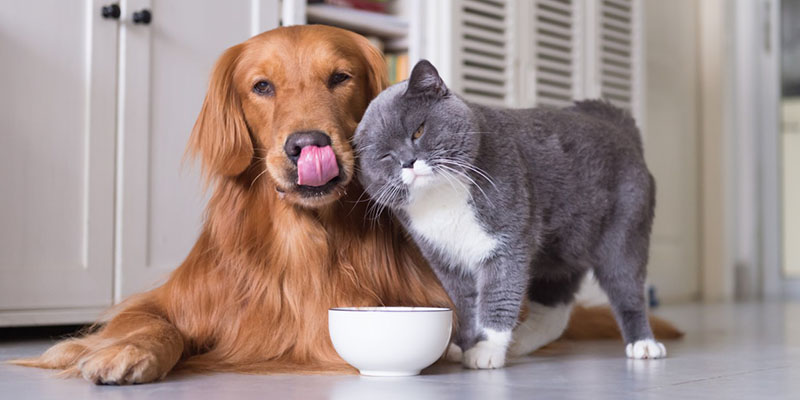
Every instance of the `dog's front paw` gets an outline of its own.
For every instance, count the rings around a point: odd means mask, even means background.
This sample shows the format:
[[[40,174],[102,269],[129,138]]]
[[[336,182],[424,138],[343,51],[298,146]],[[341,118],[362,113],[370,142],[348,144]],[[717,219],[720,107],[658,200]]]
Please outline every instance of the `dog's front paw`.
[[[161,378],[163,374],[160,370],[158,360],[155,354],[132,344],[117,344],[95,351],[85,356],[77,363],[77,368],[85,379],[96,384],[112,384],[119,385],[150,382]]]
[[[81,356],[87,352],[87,347],[78,339],[70,339],[58,343],[51,347],[40,356],[35,358],[26,359],[10,360],[9,362],[13,364],[32,367],[56,369],[69,369]]]
[[[450,362],[461,363],[463,358],[463,354],[462,350],[460,346],[454,343],[450,343],[445,354],[445,359]]]
[[[498,345],[486,340],[479,342],[463,354],[463,365],[468,368],[477,369],[486,369],[501,368],[505,365],[506,351],[506,347]]]
[[[628,358],[637,359],[654,359],[666,357],[666,350],[663,344],[652,339],[643,339],[626,345],[626,354]]]

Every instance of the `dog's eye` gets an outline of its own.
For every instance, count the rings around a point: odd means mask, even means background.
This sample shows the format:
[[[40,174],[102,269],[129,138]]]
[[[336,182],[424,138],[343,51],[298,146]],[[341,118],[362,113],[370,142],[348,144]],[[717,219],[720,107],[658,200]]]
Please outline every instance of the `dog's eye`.
[[[412,138],[413,140],[417,140],[418,139],[423,135],[424,131],[424,124],[421,124],[419,128],[413,133]]]
[[[268,96],[274,95],[274,87],[270,82],[265,80],[261,80],[256,83],[253,87],[253,92],[258,93],[256,94]]]
[[[328,88],[332,88],[350,79],[352,77],[351,76],[345,73],[334,73],[329,77],[328,84]]]

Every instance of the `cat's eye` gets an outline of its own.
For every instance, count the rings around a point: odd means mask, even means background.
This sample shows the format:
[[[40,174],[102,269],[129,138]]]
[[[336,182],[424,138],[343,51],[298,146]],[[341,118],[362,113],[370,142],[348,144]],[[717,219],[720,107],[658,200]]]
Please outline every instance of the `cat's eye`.
[[[382,155],[379,159],[379,161],[383,161],[390,160],[392,157],[393,156],[389,153]]]
[[[424,124],[421,124],[419,128],[416,130],[412,136],[412,139],[415,140],[419,139],[422,136],[424,132]]]

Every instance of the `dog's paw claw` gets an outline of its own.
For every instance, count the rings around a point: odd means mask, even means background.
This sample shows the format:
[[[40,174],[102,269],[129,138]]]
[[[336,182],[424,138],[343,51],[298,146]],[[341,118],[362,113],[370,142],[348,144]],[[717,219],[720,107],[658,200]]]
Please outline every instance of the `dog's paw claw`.
[[[132,344],[113,345],[93,352],[85,356],[78,362],[77,367],[84,379],[97,384],[106,384],[119,385],[150,382],[160,378],[159,365],[155,354]]]

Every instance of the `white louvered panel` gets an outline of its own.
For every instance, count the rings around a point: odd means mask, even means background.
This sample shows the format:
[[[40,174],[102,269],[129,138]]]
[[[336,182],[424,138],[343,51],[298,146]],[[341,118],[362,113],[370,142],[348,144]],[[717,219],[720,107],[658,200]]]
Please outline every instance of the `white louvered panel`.
[[[620,29],[607,24],[602,25],[602,35],[604,39],[612,41],[617,43],[623,46],[630,46],[630,33],[621,31]]]
[[[537,106],[562,107],[564,106],[564,100],[551,96],[543,96],[539,98]]]
[[[613,64],[607,64],[603,66],[603,75],[614,76],[630,81],[631,79],[631,73],[630,68],[619,67]]]
[[[638,120],[642,120],[642,65],[641,0],[432,0],[423,2],[428,13],[424,23],[427,41],[421,42],[421,54],[435,63],[451,88],[471,101],[487,104],[517,107],[528,107],[537,105],[568,106],[574,99],[591,98],[605,98],[631,111]]]
[[[486,55],[495,59],[504,65],[506,64],[505,58],[506,50],[504,46],[491,45],[478,41],[464,41],[462,50],[469,53]]]
[[[555,37],[559,37],[565,40],[570,40],[572,35],[571,30],[569,26],[565,26],[556,21],[548,20],[541,18],[537,20],[537,25],[538,27],[537,32],[542,33],[546,35],[551,35]]]
[[[555,106],[559,107],[570,105],[577,91],[578,49],[577,37],[575,33],[576,15],[576,7],[572,0],[535,0],[531,10],[534,22],[532,35],[533,41],[533,73],[534,81],[533,98],[536,105]]]
[[[471,102],[476,103],[492,106],[502,107],[506,105],[505,101],[486,96],[479,94],[464,93],[462,96],[465,99]]]
[[[555,0],[553,1],[540,1],[538,7],[539,10],[552,11],[559,12],[563,14],[572,14],[573,6],[571,1],[561,1]]]
[[[501,70],[506,67],[503,58],[499,58],[491,56],[484,55],[473,51],[474,52],[469,52],[464,55],[465,63],[469,63],[480,64],[484,66],[492,67],[496,69]]]
[[[571,67],[572,63],[570,49],[563,47],[556,48],[558,47],[549,46],[544,40],[538,40],[537,47],[537,60],[549,61],[559,63],[567,67]],[[564,46],[563,40],[560,46]]]
[[[563,74],[559,74],[540,70],[538,73],[538,79],[542,82],[547,84],[552,85],[569,88],[573,87],[572,86],[572,80],[570,77]]]
[[[468,11],[469,13],[485,15],[494,17],[498,19],[506,19],[506,14],[504,9],[505,1],[503,0],[491,0],[487,1],[473,0],[465,0],[463,8],[466,14]]]
[[[510,44],[512,40],[510,32],[509,0],[463,0],[458,2],[460,9],[458,14],[462,17],[458,20],[460,36],[459,40],[457,76],[460,81],[460,90],[467,100],[489,105],[509,105],[511,98],[510,84],[511,78]]]
[[[634,88],[635,62],[633,55],[634,35],[634,19],[633,0],[600,0],[599,7],[599,22],[600,40],[598,41],[600,96],[625,109],[633,112],[635,97]]]
[[[468,21],[462,29],[464,37],[471,40],[475,40],[492,45],[496,45],[504,47],[504,42],[506,41],[505,32],[498,32],[482,27],[470,26]]]
[[[612,87],[625,88],[628,90],[630,90],[632,83],[629,79],[622,78],[611,74],[606,74],[603,79],[604,83]]]
[[[462,67],[462,71],[463,75],[475,80],[482,81],[493,81],[502,83],[505,78],[504,73],[499,71],[494,71],[487,69],[476,67],[471,66],[468,64]]]
[[[493,83],[485,82],[481,80],[473,79],[468,87],[472,89],[473,93],[467,92],[473,94],[477,93],[499,98],[503,97],[505,93],[504,88]]]
[[[564,75],[572,75],[574,68],[566,68],[563,63],[550,61],[541,57],[537,62],[537,66],[539,71],[560,73]]]
[[[498,16],[493,14],[486,14],[475,12],[468,13],[464,13],[463,17],[465,22],[470,24],[483,26],[492,29],[496,26],[496,23],[498,19]]]

